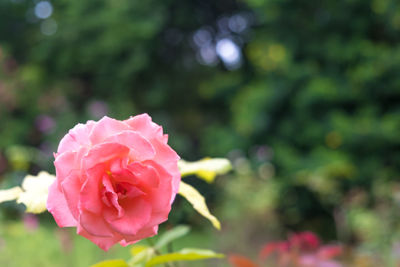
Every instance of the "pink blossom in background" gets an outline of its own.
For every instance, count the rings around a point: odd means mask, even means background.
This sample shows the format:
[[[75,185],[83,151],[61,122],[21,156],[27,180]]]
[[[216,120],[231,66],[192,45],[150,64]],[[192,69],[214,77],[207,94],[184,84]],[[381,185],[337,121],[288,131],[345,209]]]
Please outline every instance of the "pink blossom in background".
[[[38,218],[35,214],[27,213],[23,215],[23,221],[25,228],[29,231],[36,231],[39,226],[39,222]]]
[[[277,242],[272,242],[267,244],[261,249],[260,253],[260,257],[261,259],[265,259],[273,253],[280,253],[280,254],[288,252],[290,248],[290,243],[287,241],[279,241]]]
[[[92,118],[98,119],[108,114],[108,106],[105,102],[97,100],[94,101],[90,102],[88,106],[88,112]]]
[[[51,133],[53,131],[56,124],[53,118],[47,115],[41,115],[36,118],[36,126],[40,132],[47,134]]]
[[[306,232],[296,233],[292,234],[289,238],[289,242],[290,246],[301,250],[304,251],[317,249],[320,245],[320,240],[317,235],[311,232],[307,231]]]
[[[71,234],[72,233],[66,230],[68,229],[64,229],[60,228],[58,229],[56,229],[55,233],[60,243],[60,245],[63,251],[66,252],[71,252],[74,246],[74,243]]]
[[[104,250],[108,250],[112,245],[119,243],[124,246],[157,234],[159,224],[167,220],[171,207],[179,188],[180,176],[177,164],[179,157],[167,144],[168,136],[163,134],[162,127],[154,123],[147,114],[142,114],[123,121],[104,117],[98,121],[89,121],[85,124],[78,124],[66,134],[61,141],[55,154],[56,180],[49,189],[47,208],[52,214],[57,224],[61,227],[77,227],[77,233],[92,241]]]
[[[339,245],[329,244],[331,245],[321,245],[321,242],[318,236],[311,232],[303,232],[299,233],[295,233],[289,236],[288,240],[272,242],[265,244],[260,251],[260,259],[264,261],[273,257],[277,262],[276,266],[287,266],[310,267],[342,267],[342,264],[334,260],[343,253],[343,248]]]

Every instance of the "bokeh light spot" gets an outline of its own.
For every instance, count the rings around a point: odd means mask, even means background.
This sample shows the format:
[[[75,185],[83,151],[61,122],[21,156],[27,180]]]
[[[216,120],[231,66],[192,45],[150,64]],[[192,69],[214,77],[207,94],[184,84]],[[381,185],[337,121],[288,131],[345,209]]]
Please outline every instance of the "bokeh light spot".
[[[218,41],[216,47],[216,51],[218,55],[223,61],[228,68],[236,68],[240,66],[241,60],[241,54],[239,46],[234,42],[231,39],[225,38]]]
[[[53,8],[50,2],[46,1],[41,1],[37,3],[34,9],[34,12],[37,17],[41,19],[45,19],[51,16],[53,11]]]

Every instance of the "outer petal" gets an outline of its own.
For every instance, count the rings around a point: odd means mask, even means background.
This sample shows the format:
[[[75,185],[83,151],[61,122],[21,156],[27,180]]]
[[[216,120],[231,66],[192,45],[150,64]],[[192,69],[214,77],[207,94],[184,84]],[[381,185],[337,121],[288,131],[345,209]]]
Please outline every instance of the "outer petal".
[[[174,192],[173,185],[173,179],[174,179],[173,175],[168,172],[160,165],[153,161],[147,161],[143,163],[149,167],[151,166],[160,178],[160,182],[158,186],[151,189],[148,193],[147,200],[151,203],[152,207],[153,213],[158,213],[162,212],[167,215],[164,217],[167,218],[171,207],[171,203],[175,197],[176,193]]]
[[[139,231],[135,234],[137,235],[131,236],[125,235],[123,240],[119,243],[123,246],[126,246],[137,242],[145,238],[151,237],[157,234],[158,230],[158,225],[155,226],[143,228]]]
[[[163,138],[163,132],[162,127],[153,122],[151,118],[148,114],[144,113],[144,114],[137,115],[129,119],[124,121],[127,124],[135,131],[140,132],[140,134],[144,136],[145,138],[149,140],[155,138]]]
[[[180,178],[180,174],[177,163],[180,158],[177,154],[172,148],[158,140],[153,140],[152,144],[156,151],[156,155],[153,160],[163,167],[166,170],[173,176],[173,190],[175,194],[178,193],[179,189]]]
[[[60,154],[60,153],[55,156],[56,158],[54,164],[56,168],[57,179],[58,181],[60,187],[62,182],[72,171],[80,171],[82,167],[82,159],[86,154],[88,150],[88,147],[82,147],[76,151],[68,151]]]
[[[82,236],[88,239],[94,243],[102,249],[106,251],[109,250],[110,247],[119,242],[124,238],[118,234],[116,234],[112,237],[102,237],[94,236],[90,234],[83,228],[79,225],[78,225],[77,229],[77,233]]]
[[[58,180],[59,185],[61,185],[62,181],[70,174],[72,170],[76,169],[76,162],[77,152],[73,151],[70,151],[57,155],[55,160],[54,163],[56,170],[57,182]]]
[[[71,213],[76,220],[78,220],[79,216],[79,212],[78,208],[80,191],[82,186],[79,175],[78,175],[77,171],[74,171],[70,173],[70,175],[61,183],[61,187],[63,190],[64,196],[67,204]]]
[[[95,124],[90,133],[89,137],[93,145],[94,144],[98,144],[102,142],[108,137],[119,133],[125,130],[129,130],[130,129],[128,125],[120,121],[105,116]]]
[[[77,151],[80,147],[85,146],[89,146],[91,145],[91,141],[89,139],[89,135],[95,123],[94,121],[89,121],[85,124],[79,124],[77,125],[66,134],[60,142],[60,143],[58,147],[58,153],[62,153],[68,151]]]
[[[115,234],[101,216],[98,215],[87,211],[85,211],[80,214],[79,221],[80,225],[90,234],[99,237],[111,237],[115,236]]]
[[[56,181],[49,187],[49,193],[47,203],[47,209],[53,216],[55,220],[59,227],[72,227],[77,225],[77,222],[72,215],[69,209],[66,201],[62,192],[59,189],[58,184]]]

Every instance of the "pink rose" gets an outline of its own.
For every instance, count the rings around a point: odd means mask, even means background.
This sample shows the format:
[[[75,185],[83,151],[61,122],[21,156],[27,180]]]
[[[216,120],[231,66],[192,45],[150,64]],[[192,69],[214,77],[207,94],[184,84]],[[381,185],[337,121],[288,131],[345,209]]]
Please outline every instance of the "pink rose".
[[[47,208],[52,214],[59,227],[77,227],[77,233],[97,244],[100,248],[107,250],[113,245],[119,242],[123,246],[134,243],[140,240],[157,234],[159,224],[167,220],[171,205],[179,189],[180,175],[177,164],[179,157],[176,152],[167,145],[168,136],[163,134],[162,127],[152,122],[151,117],[146,114],[141,114],[124,121],[120,121],[106,117],[97,122],[89,121],[85,124],[79,124],[69,131],[60,142],[57,153],[55,154],[56,180],[50,187],[47,204]]]

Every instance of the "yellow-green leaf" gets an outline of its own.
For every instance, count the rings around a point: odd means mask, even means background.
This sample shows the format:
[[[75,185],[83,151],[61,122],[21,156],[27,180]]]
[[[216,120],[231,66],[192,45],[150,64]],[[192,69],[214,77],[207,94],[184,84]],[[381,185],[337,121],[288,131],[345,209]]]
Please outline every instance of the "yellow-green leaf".
[[[177,252],[161,255],[154,257],[146,263],[145,267],[149,267],[169,262],[180,261],[192,261],[205,259],[216,258],[222,258],[225,256],[222,254],[216,253],[210,250],[198,249],[184,249],[182,250]]]
[[[155,253],[154,249],[151,247],[139,245],[132,246],[131,253],[133,257],[129,260],[129,265],[132,266],[143,266],[145,262],[147,262]]]
[[[18,198],[22,191],[20,187],[18,185],[17,187],[9,188],[11,189],[0,190],[0,203],[8,201],[16,200]]]
[[[179,238],[185,235],[190,232],[190,227],[188,226],[183,225],[179,225],[161,235],[158,240],[155,246],[156,249],[158,249],[166,245],[174,240]]]
[[[108,260],[97,263],[93,265],[90,266],[92,267],[129,267],[129,266],[124,260],[120,259],[116,259],[112,260]]]
[[[200,213],[200,214],[206,218],[211,221],[211,222],[215,228],[220,229],[220,223],[218,219],[210,213],[210,212],[205,202],[205,200],[203,196],[193,187],[183,182],[180,183],[179,194],[181,195],[185,198],[193,205],[194,209]]]
[[[193,162],[189,162],[182,160],[178,161],[178,166],[182,177],[190,175],[195,175],[204,180],[210,183],[214,181],[215,177],[218,175],[224,174],[230,171],[232,167],[228,159],[220,158],[206,158],[201,160]]]
[[[136,255],[149,248],[148,246],[138,245],[133,245],[130,250],[132,256],[133,254],[133,256]]]

